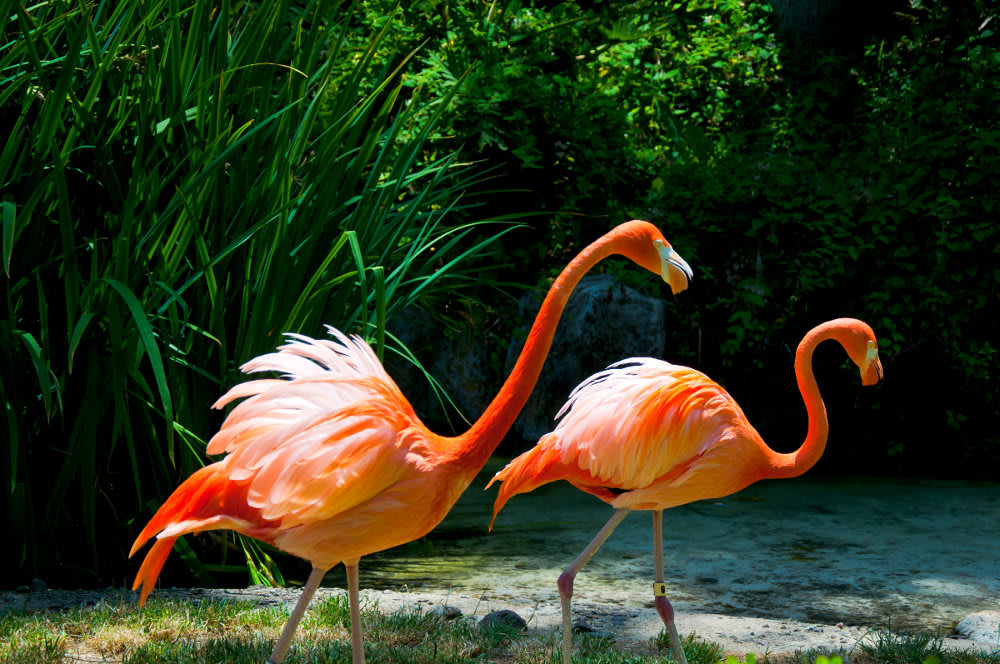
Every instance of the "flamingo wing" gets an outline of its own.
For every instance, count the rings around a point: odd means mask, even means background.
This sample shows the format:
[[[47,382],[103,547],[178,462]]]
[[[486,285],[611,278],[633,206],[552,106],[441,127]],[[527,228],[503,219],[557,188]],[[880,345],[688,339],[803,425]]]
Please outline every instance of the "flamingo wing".
[[[283,374],[282,379],[259,379],[238,384],[217,400],[213,407],[221,408],[238,399],[246,399],[235,407],[207,447],[208,455],[236,451],[251,442],[260,447],[267,447],[269,433],[284,434],[290,425],[301,424],[303,414],[336,412],[339,407],[364,400],[372,393],[387,393],[400,409],[401,416],[416,419],[416,415],[370,347],[357,336],[348,337],[332,326],[326,327],[335,340],[319,340],[296,334],[287,334],[289,341],[275,352],[254,358],[240,367],[245,373],[274,372]]]
[[[285,377],[250,381],[234,387],[216,403],[218,407],[238,398],[246,399],[233,409],[208,447],[210,453],[229,452],[225,458],[194,473],[167,499],[137,538],[133,553],[154,535],[163,543],[186,533],[227,527],[270,542],[286,530],[343,513],[385,491],[406,474],[428,462],[423,425],[368,346],[358,338],[349,338],[330,328],[338,342],[316,340],[296,335],[277,352],[255,359],[243,367],[247,371],[280,371]],[[161,544],[146,557],[155,559],[143,579],[144,593],[150,588],[170,548]]]
[[[714,462],[713,451],[717,446],[742,435],[746,421],[741,409],[727,392],[701,372],[652,358],[630,358],[590,377],[575,389],[557,416],[560,420],[555,429],[544,436],[534,448],[516,458],[492,478],[503,482],[494,507],[494,516],[513,495],[530,491],[543,484],[562,479],[609,502],[624,491],[634,491],[665,482],[680,484],[696,469],[703,471]]]
[[[335,341],[313,339],[300,335],[288,335],[291,341],[272,353],[254,359],[242,367],[246,372],[273,371],[284,373],[284,379],[262,379],[235,386],[215,404],[218,408],[237,398],[245,398],[231,413],[209,444],[208,453],[230,452],[221,463],[232,481],[248,481],[247,502],[261,511],[261,518],[282,520],[285,525],[323,519],[362,503],[394,483],[410,461],[419,461],[407,447],[413,437],[402,433],[423,427],[414,411],[368,345],[358,337],[348,337],[329,326]]]

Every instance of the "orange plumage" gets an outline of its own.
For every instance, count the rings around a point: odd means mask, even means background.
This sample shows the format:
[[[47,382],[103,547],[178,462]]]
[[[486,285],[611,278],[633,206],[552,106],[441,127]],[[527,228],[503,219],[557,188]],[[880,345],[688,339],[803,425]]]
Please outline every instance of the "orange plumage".
[[[837,340],[860,369],[863,385],[873,384],[883,377],[874,334],[869,325],[854,319],[839,319],[817,326],[806,335],[796,352],[795,373],[809,416],[809,429],[804,444],[792,454],[774,453],[747,420],[739,405],[723,388],[699,371],[651,358],[632,358],[618,363],[582,382],[557,415],[560,420],[554,430],[542,437],[536,446],[513,460],[489,482],[502,481],[494,507],[493,519],[511,497],[556,480],[565,480],[616,508],[616,514],[559,580],[564,626],[564,661],[569,664],[569,605],[574,577],[629,510],[653,510],[656,529],[663,509],[690,502],[727,496],[764,477],[791,477],[805,472],[820,458],[826,443],[829,422],[810,364],[814,348],[825,339]],[[659,596],[654,600],[668,630],[673,630],[673,611],[665,597]],[[658,582],[663,582],[661,537],[655,536]],[[670,634],[678,661],[684,662],[674,633]]]
[[[242,367],[247,372],[274,371],[284,374],[285,379],[250,381],[236,386],[214,404],[220,408],[237,398],[246,398],[230,414],[207,448],[210,454],[229,452],[225,458],[194,473],[170,496],[139,535],[131,551],[136,552],[151,536],[170,537],[224,527],[259,539],[326,568],[397,544],[399,536],[423,537],[443,516],[441,501],[421,503],[404,516],[394,509],[390,488],[433,467],[444,440],[427,431],[366,343],[329,328],[337,342],[294,335],[276,352],[256,358]],[[387,533],[372,532],[360,539],[355,531],[358,515],[383,511]],[[143,601],[157,575],[141,575]],[[448,481],[446,469],[441,468],[442,481]]]
[[[698,371],[650,358],[637,358],[617,363],[578,386],[557,416],[561,419],[554,431],[544,436],[534,448],[515,459],[490,481],[502,481],[494,507],[494,517],[512,495],[527,492],[543,484],[562,479],[617,508],[663,509],[694,500],[728,495],[759,478],[760,467],[743,462],[752,447],[762,443],[755,430],[749,426],[738,404],[717,384]],[[730,473],[707,474],[709,467],[729,466]]]

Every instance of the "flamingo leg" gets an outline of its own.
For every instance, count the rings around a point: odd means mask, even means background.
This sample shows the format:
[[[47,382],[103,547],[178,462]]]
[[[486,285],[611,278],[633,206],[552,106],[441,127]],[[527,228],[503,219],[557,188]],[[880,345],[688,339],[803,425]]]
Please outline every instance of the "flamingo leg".
[[[301,619],[316,590],[319,586],[327,570],[313,567],[299,598],[277,641],[271,654],[266,664],[280,664],[284,658],[289,648],[298,623]]]
[[[670,640],[670,645],[678,664],[687,664],[687,662],[674,621],[674,610],[668,599],[659,592],[665,592],[665,581],[663,554],[662,533],[662,510],[654,510],[653,515],[655,580],[654,589],[654,603],[657,610],[666,627]]]
[[[571,638],[572,634],[571,613],[571,601],[575,576],[596,552],[629,512],[630,508],[622,508],[615,511],[613,515],[576,559],[560,576],[558,580],[558,586],[562,608],[563,634],[563,656],[564,664],[571,664]]]
[[[359,589],[359,569],[358,560],[350,564],[345,562],[347,575],[351,628],[352,660],[353,664],[365,664],[360,610]]]

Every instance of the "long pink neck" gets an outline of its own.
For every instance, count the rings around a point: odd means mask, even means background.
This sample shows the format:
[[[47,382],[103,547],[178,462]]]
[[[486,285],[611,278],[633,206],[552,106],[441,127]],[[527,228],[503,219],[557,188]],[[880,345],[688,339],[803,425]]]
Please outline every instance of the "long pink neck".
[[[538,379],[550,348],[559,319],[573,290],[586,272],[602,259],[616,253],[632,257],[629,252],[629,240],[635,238],[626,224],[610,232],[587,247],[566,266],[549,289],[529,333],[524,347],[510,374],[498,393],[485,411],[469,430],[453,439],[454,460],[470,470],[479,471],[511,427],[527,401]]]
[[[801,475],[811,468],[823,454],[827,440],[829,427],[826,410],[812,368],[812,359],[815,348],[823,341],[836,338],[838,326],[832,321],[814,328],[806,335],[798,347],[795,359],[794,368],[798,386],[807,410],[808,428],[805,442],[794,452],[785,454],[766,449],[770,467],[766,473],[767,477],[783,478]]]

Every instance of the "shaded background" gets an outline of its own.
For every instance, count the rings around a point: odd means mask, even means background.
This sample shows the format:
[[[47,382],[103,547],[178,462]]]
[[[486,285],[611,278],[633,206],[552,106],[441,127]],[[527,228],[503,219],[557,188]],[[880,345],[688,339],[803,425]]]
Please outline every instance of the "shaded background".
[[[406,308],[423,313],[446,344],[469,333],[488,351],[492,392],[502,382],[504,354],[518,333],[517,299],[526,287],[543,289],[578,249],[629,217],[653,220],[696,271],[693,287],[666,307],[666,359],[700,368],[727,387],[775,449],[793,449],[803,437],[805,418],[790,372],[793,350],[806,329],[845,314],[867,320],[878,333],[886,382],[863,392],[837,349],[819,349],[815,365],[834,427],[827,453],[812,474],[996,480],[999,465],[997,361],[1000,263],[997,14],[989,3],[616,3],[554,2],[366,4],[350,13],[337,2],[213,3],[189,0],[175,13],[163,2],[27,10],[3,1],[0,186],[5,317],[0,323],[0,391],[7,433],[0,461],[0,509],[15,546],[6,549],[9,586],[40,576],[53,586],[124,585],[136,568],[124,557],[137,531],[171,489],[204,461],[204,445],[223,417],[208,407],[238,376],[237,365],[275,346],[283,330],[321,335],[323,322],[368,336],[390,363],[406,353],[384,328]],[[227,534],[209,534],[179,546],[181,563],[167,566],[165,583],[236,583],[283,580],[270,551]],[[663,286],[618,260],[600,268],[651,297],[665,298]],[[424,414],[442,432],[461,419],[452,411]],[[534,442],[508,437],[498,453],[511,456]],[[426,366],[429,349],[411,349]]]

